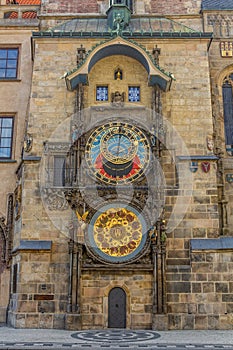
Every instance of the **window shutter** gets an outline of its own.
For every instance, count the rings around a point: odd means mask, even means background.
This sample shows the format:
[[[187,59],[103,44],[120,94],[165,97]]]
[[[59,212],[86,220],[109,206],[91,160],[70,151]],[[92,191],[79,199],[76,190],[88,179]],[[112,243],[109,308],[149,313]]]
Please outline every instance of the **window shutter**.
[[[65,157],[63,156],[54,156],[54,170],[53,185],[57,187],[61,187],[65,185]]]

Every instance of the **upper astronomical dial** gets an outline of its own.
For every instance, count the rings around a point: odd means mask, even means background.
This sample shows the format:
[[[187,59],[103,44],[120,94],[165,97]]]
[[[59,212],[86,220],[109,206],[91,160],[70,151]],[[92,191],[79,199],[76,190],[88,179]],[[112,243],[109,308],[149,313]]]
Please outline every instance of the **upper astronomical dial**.
[[[86,150],[86,157],[87,163],[91,171],[91,175],[97,179],[109,184],[121,184],[136,180],[144,174],[148,165],[150,157],[150,144],[148,139],[144,132],[137,127],[127,123],[111,122],[98,127],[91,134],[87,141]]]
[[[136,136],[134,132],[130,131],[126,128],[120,127],[113,127],[107,130],[101,141],[101,149],[102,153],[106,160],[116,164],[123,164],[128,162],[132,160],[135,156],[137,152],[138,148],[138,141]]]

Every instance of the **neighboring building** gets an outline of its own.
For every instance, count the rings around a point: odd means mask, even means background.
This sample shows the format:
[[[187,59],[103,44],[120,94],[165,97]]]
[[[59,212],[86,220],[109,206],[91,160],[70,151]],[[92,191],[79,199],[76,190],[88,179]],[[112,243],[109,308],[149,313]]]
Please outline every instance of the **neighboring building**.
[[[24,138],[25,128],[29,111],[29,102],[32,74],[31,43],[31,32],[37,30],[39,22],[36,15],[40,7],[40,1],[18,0],[19,4],[15,4],[11,1],[1,0],[0,3],[0,103],[0,169],[1,179],[0,194],[1,198],[0,207],[0,250],[1,254],[0,269],[0,322],[6,322],[6,311],[9,301],[9,290],[11,254],[13,239],[13,211],[14,193],[17,181],[17,177],[16,172],[21,162],[21,157]]]
[[[138,329],[233,329],[233,257],[233,188],[233,143],[232,64],[233,48],[233,1],[199,1],[119,0],[65,1],[43,0],[38,17],[31,19],[38,10],[37,6],[23,10],[23,4],[10,4],[1,6],[1,51],[5,56],[0,61],[6,74],[0,82],[6,89],[8,98],[1,102],[1,145],[4,187],[2,193],[5,203],[1,208],[2,220],[2,249],[5,261],[2,265],[1,290],[9,289],[2,281],[10,281],[10,296],[2,300],[2,320],[7,307],[7,323],[13,327],[76,329],[125,328]],[[13,105],[10,98],[13,90],[16,97]],[[21,22],[23,32],[14,31]],[[14,71],[18,58],[20,70]],[[3,35],[12,33],[11,41]],[[11,267],[11,277],[7,265]]]

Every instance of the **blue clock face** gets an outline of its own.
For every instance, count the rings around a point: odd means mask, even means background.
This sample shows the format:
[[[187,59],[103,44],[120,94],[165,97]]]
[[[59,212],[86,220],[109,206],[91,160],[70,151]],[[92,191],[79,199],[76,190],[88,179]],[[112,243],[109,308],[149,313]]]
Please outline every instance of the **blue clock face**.
[[[86,155],[87,163],[89,167],[91,175],[97,179],[109,184],[121,183],[125,183],[139,179],[146,172],[150,157],[150,149],[149,140],[142,130],[127,123],[122,123],[112,122],[98,127],[90,136],[87,142],[86,149]]]
[[[124,160],[122,159],[127,159],[132,151],[132,147],[131,140],[127,137],[124,135],[120,134],[116,134],[109,138],[103,145],[103,147],[109,155],[111,160],[114,159],[117,161],[121,162]]]

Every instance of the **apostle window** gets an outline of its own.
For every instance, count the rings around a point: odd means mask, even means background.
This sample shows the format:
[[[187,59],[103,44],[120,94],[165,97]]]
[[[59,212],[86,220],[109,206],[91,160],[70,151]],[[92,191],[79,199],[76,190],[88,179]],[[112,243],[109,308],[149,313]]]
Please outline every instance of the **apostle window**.
[[[12,154],[12,149],[13,129],[13,117],[6,116],[2,116],[1,118],[0,116],[0,159],[10,159]]]
[[[131,102],[140,102],[140,87],[138,86],[129,86],[128,91],[128,101]]]
[[[108,86],[97,86],[96,89],[96,101],[108,101]]]
[[[233,73],[232,73],[225,77],[222,88],[223,98],[224,119],[225,135],[226,150],[229,155],[233,155]]]
[[[0,48],[0,79],[13,79],[17,78],[18,62],[19,51],[18,48]]]

